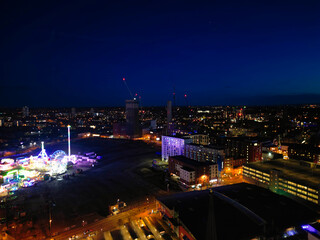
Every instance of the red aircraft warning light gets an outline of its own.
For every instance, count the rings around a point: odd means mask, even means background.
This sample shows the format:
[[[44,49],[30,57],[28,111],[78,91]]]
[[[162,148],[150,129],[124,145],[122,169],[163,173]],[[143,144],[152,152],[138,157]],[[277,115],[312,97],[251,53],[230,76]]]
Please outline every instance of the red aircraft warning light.
[[[123,78],[123,81],[125,81],[125,78]]]

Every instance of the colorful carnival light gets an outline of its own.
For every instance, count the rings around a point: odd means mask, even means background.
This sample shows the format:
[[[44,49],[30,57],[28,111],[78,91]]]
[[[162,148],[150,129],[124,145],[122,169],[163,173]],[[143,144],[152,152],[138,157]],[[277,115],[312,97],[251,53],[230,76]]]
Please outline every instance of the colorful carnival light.
[[[67,167],[69,163],[75,164],[79,161],[95,162],[97,160],[91,158],[90,156],[83,156],[71,155],[70,132],[71,127],[72,126],[68,125],[68,154],[61,150],[54,151],[52,155],[48,155],[44,146],[44,142],[41,142],[41,150],[39,154],[35,156],[24,157],[20,157],[15,160],[13,159],[7,158],[0,160],[0,180],[2,183],[0,186],[0,197],[7,195],[9,192],[16,191],[20,187],[29,187],[34,185],[37,181],[45,179],[48,175],[53,176],[65,173],[67,171]],[[95,153],[93,158],[96,157]]]

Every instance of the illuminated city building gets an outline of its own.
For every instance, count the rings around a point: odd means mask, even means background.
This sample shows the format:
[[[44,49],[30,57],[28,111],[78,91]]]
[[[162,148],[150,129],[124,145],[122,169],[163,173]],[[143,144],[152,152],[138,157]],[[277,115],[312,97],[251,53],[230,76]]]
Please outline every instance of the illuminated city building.
[[[71,116],[74,117],[75,117],[77,113],[76,114],[76,110],[73,106],[73,108],[71,108]]]
[[[193,144],[186,144],[185,149],[185,153],[184,155],[189,158],[198,161],[211,161],[217,163],[218,161],[222,161],[225,157],[225,151],[224,147],[215,146],[207,145],[204,146],[202,145],[191,143]]]
[[[184,155],[185,147],[186,144],[191,143],[192,143],[192,139],[188,136],[179,137],[167,136],[162,136],[162,160],[164,161],[168,161],[170,156]]]
[[[235,168],[241,167],[242,165],[246,163],[246,159],[244,158],[237,159],[229,158],[225,158],[223,164],[224,162],[224,168],[229,168],[231,170]]]
[[[279,159],[277,160],[245,164],[243,167],[243,179],[253,184],[267,188],[277,193],[285,195],[299,200],[303,199],[316,204],[319,205],[320,169],[316,168],[314,164],[308,167],[308,163],[295,160],[285,160]]]
[[[25,117],[29,117],[29,107],[28,106],[24,106],[22,109],[22,115],[25,119]]]
[[[177,176],[180,178],[180,182],[186,187],[188,188],[195,184],[208,185],[216,181],[218,177],[218,168],[217,164],[208,161],[202,162],[196,161],[183,156],[173,156],[169,158],[169,173]]]
[[[279,153],[274,151],[269,151],[271,150],[267,151],[263,150],[262,153],[262,161],[269,161],[275,159],[283,158],[284,159],[282,154]]]
[[[247,163],[254,162],[258,162],[262,160],[262,143],[256,140],[252,140],[247,138],[237,137],[233,137],[235,138],[228,138],[226,141],[226,147],[227,151],[226,155],[229,157],[233,157],[235,159],[241,158],[245,158]]]
[[[319,147],[315,147],[311,145],[307,144],[289,144],[288,149],[288,154],[289,158],[298,159],[318,163],[320,163],[320,149]]]
[[[192,139],[192,143],[200,145],[208,145],[210,144],[209,137],[208,135],[204,134],[191,134],[190,136]]]

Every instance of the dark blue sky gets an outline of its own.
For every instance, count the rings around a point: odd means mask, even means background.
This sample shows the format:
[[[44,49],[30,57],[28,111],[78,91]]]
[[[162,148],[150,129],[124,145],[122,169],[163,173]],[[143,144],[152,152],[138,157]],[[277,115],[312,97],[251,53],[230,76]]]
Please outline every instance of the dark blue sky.
[[[142,97],[142,105],[163,105],[171,98],[174,87],[177,94],[177,104],[186,104],[182,94],[187,93],[189,105],[286,104],[291,103],[320,102],[320,1],[265,1],[261,0],[245,1],[234,0],[206,1],[82,1],[7,1],[0,2],[0,106],[13,106],[123,106],[125,99],[131,98],[122,81],[124,76],[132,92],[138,92]]]

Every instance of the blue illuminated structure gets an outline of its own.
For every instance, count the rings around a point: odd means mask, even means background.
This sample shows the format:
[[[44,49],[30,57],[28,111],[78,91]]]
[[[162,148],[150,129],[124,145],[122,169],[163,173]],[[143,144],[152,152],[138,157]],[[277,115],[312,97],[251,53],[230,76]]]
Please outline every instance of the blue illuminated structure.
[[[302,225],[301,228],[307,232],[308,232],[308,239],[320,239],[320,223],[318,222],[314,222],[314,223]]]
[[[318,230],[317,230],[313,227],[310,225],[302,225],[302,229],[303,229],[311,233],[315,233],[320,234]]]

